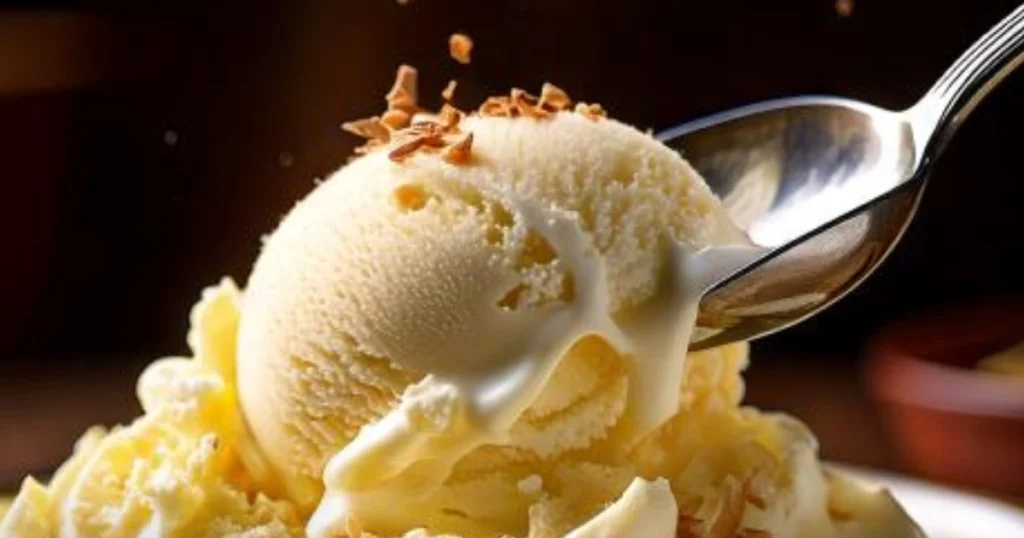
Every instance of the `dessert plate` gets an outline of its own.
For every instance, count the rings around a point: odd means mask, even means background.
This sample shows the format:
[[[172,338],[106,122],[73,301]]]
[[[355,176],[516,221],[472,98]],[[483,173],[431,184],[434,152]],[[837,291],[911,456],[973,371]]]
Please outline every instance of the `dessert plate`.
[[[916,520],[929,538],[1024,538],[1024,509],[1010,504],[895,474],[843,464],[829,463],[832,467],[845,471],[866,483],[886,486],[902,504],[911,517]]]

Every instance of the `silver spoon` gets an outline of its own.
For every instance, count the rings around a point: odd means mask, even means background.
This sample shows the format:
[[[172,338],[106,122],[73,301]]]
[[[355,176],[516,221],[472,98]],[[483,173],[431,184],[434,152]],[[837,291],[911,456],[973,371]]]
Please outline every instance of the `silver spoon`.
[[[718,270],[716,282],[702,297],[698,325],[690,349],[702,349],[729,342],[760,337],[797,323],[829,306],[864,280],[887,256],[912,218],[935,160],[976,105],[1024,59],[1024,4],[975,42],[915,105],[899,113],[850,99],[806,96],[763,102],[687,123],[660,133],[657,138],[679,151],[699,171],[755,246],[756,255]]]

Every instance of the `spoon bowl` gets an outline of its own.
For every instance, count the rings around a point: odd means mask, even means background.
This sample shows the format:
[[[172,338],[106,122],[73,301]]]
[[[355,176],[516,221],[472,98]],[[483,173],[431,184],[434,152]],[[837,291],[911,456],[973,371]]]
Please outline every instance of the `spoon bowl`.
[[[731,218],[745,232],[755,254],[742,261],[717,268],[715,283],[703,295],[690,349],[701,349],[766,335],[801,321],[834,303],[872,274],[896,244],[914,215],[934,162],[963,121],[984,96],[1024,60],[1024,9],[1022,5],[975,43],[914,106],[900,113],[850,99],[808,96],[769,101],[721,113],[666,130],[657,138],[684,155],[721,199]]]

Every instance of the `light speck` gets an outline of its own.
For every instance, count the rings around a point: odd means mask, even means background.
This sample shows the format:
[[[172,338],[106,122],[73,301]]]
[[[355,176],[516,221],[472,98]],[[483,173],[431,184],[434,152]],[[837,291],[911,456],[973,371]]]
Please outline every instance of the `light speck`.
[[[855,5],[855,0],[835,0],[835,10],[839,16],[845,18],[850,17],[853,13]]]
[[[163,134],[163,141],[167,146],[172,147],[176,146],[179,140],[179,136],[177,132],[173,130],[167,129]]]
[[[291,153],[287,152],[281,152],[278,156],[278,163],[281,168],[289,168],[294,165],[294,157]]]

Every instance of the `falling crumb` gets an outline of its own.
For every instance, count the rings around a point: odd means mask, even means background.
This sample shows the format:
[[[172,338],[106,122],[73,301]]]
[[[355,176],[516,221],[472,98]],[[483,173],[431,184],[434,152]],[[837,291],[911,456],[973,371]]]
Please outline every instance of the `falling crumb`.
[[[455,91],[457,86],[457,81],[451,79],[441,93],[443,100],[447,102],[451,102],[454,96]]]
[[[837,13],[840,17],[846,18],[852,16],[855,6],[855,0],[835,0],[835,9]]]
[[[179,137],[177,132],[173,130],[166,130],[163,134],[163,140],[164,144],[170,147],[176,146],[179,140]]]
[[[471,53],[473,46],[473,42],[471,38],[465,34],[459,33],[455,33],[450,36],[449,41],[449,48],[450,56],[459,63],[465,64],[469,64],[471,60]]]
[[[462,139],[456,143],[446,148],[443,158],[447,162],[451,164],[462,164],[466,162],[470,159],[473,140],[473,134],[469,133]]]

